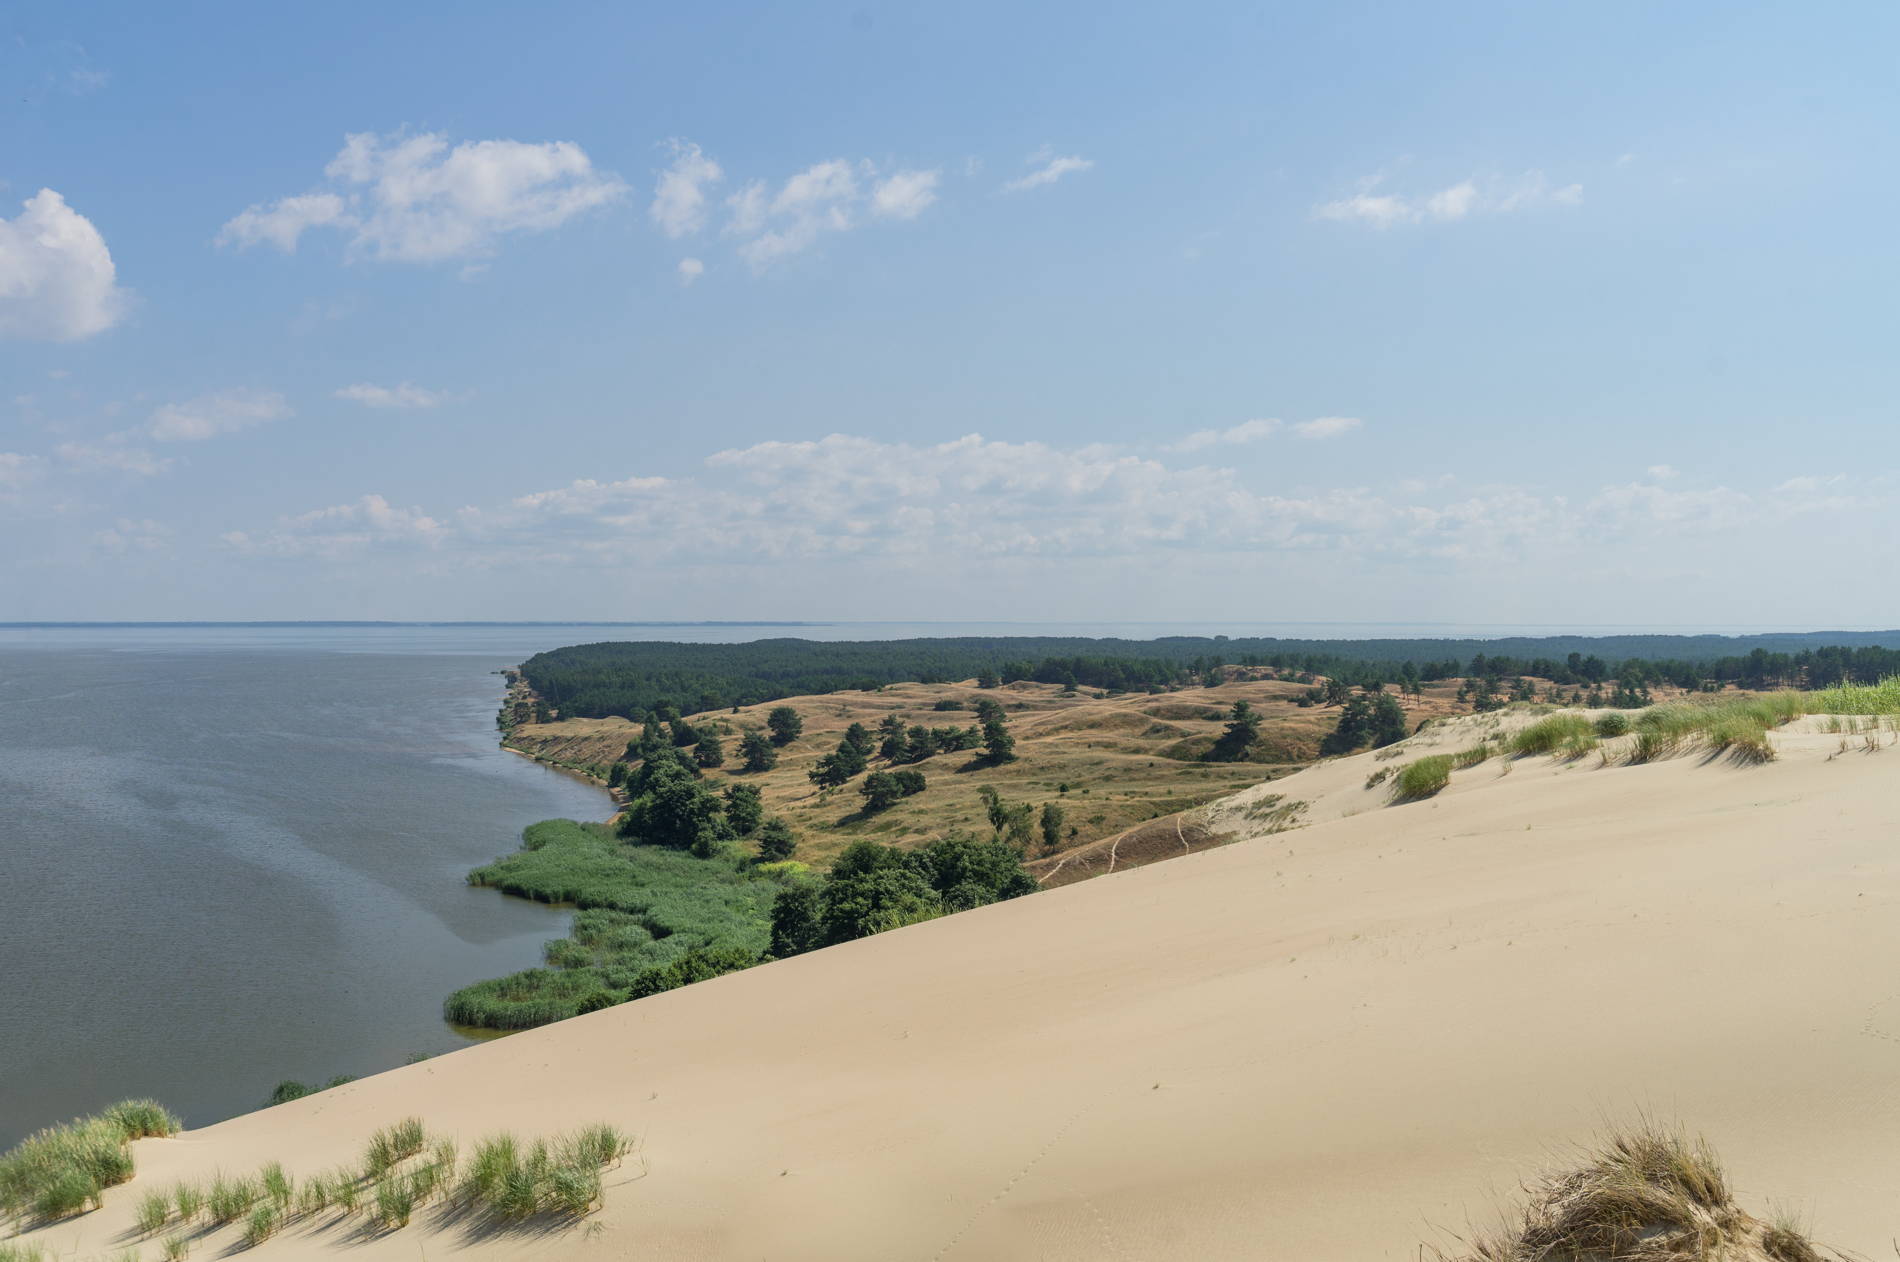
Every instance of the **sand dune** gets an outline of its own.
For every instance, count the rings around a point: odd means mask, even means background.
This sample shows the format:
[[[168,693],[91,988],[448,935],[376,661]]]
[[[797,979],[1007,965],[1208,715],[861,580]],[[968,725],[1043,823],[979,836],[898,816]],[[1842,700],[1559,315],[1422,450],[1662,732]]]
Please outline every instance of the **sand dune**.
[[[606,1118],[642,1135],[642,1158],[611,1175],[599,1231],[477,1238],[419,1223],[378,1240],[297,1227],[262,1247],[263,1256],[729,1259],[1415,1259],[1420,1243],[1492,1215],[1525,1176],[1604,1120],[1645,1110],[1703,1131],[1726,1158],[1741,1200],[1794,1207],[1821,1241],[1879,1255],[1900,1227],[1900,792],[1900,749],[1845,753],[1810,720],[1778,735],[1780,761],[1750,769],[1688,757],[1633,768],[1527,759],[1464,770],[1437,800],[1392,808],[1363,786],[1374,756],[1338,760],[1273,784],[1272,792],[1313,800],[1316,823],[774,964],[452,1055],[169,1140],[138,1144],[139,1178],[109,1194],[107,1208],[41,1234],[64,1255],[118,1249],[140,1189],[281,1158],[296,1174],[353,1160],[370,1130],[407,1113],[469,1140],[494,1127],[543,1132]],[[1469,743],[1468,733],[1433,731],[1429,744]]]

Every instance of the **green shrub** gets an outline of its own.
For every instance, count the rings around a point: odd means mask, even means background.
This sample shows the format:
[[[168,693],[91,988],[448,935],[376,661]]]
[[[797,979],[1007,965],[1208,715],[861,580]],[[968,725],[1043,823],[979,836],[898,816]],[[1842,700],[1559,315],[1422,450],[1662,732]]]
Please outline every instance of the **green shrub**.
[[[1394,780],[1394,797],[1401,801],[1413,801],[1433,796],[1447,786],[1453,766],[1453,759],[1445,755],[1429,755],[1407,764],[1401,768]]]
[[[1632,728],[1627,714],[1616,712],[1599,717],[1593,725],[1595,733],[1599,738],[1610,739],[1626,735]]]

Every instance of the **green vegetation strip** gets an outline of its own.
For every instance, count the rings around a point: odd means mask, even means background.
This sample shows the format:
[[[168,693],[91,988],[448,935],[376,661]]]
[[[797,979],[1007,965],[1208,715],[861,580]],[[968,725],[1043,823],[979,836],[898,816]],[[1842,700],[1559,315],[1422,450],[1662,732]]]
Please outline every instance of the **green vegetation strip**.
[[[145,1193],[135,1209],[135,1225],[148,1238],[171,1232],[160,1244],[165,1259],[186,1257],[195,1231],[239,1224],[245,1245],[255,1247],[292,1222],[334,1214],[334,1226],[361,1212],[375,1232],[405,1227],[419,1208],[435,1204],[444,1222],[473,1217],[500,1227],[539,1219],[582,1218],[598,1207],[602,1196],[601,1171],[617,1164],[633,1147],[628,1135],[602,1122],[558,1138],[525,1143],[506,1132],[481,1140],[467,1163],[460,1162],[454,1140],[429,1135],[421,1119],[410,1117],[374,1133],[359,1164],[296,1180],[276,1161],[245,1177],[217,1173],[208,1184],[184,1183]],[[178,1119],[151,1101],[130,1101],[88,1118],[35,1134],[0,1158],[0,1190],[8,1216],[18,1224],[55,1221],[102,1205],[104,1188],[130,1180],[135,1171],[127,1145],[132,1139],[177,1134]],[[0,1243],[0,1262],[36,1262],[45,1255],[38,1246]]]

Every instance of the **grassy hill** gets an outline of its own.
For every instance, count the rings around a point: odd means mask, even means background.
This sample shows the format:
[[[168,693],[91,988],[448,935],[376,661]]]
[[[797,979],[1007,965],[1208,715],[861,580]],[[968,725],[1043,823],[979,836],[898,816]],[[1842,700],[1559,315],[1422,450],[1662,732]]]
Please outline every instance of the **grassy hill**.
[[[750,774],[729,767],[706,772],[714,788],[738,780],[759,787],[769,813],[783,816],[800,835],[799,858],[821,866],[858,837],[912,845],[956,831],[989,834],[981,790],[989,786],[1010,802],[1061,803],[1066,819],[1062,846],[1038,852],[1038,866],[1048,868],[1065,853],[1292,771],[1316,759],[1320,742],[1337,721],[1338,709],[1298,706],[1306,685],[1257,677],[1245,668],[1229,668],[1220,686],[1104,697],[1026,681],[981,690],[971,681],[943,684],[898,683],[878,690],[793,698],[692,718],[696,726],[718,725],[731,747],[746,728],[763,727],[770,709],[787,704],[804,719],[803,736],[782,750],[775,770]],[[1017,761],[994,767],[972,751],[945,752],[913,765],[927,777],[929,789],[873,817],[863,816],[855,781],[839,790],[818,791],[806,774],[855,721],[872,730],[889,715],[924,726],[969,725],[979,697],[1004,705],[1016,744]],[[601,777],[641,729],[621,718],[578,718],[517,725],[505,744],[538,758]],[[1250,702],[1264,721],[1248,762],[1200,762],[1222,730],[1233,703]],[[1409,725],[1456,711],[1456,681],[1427,686],[1422,697],[1404,699]]]

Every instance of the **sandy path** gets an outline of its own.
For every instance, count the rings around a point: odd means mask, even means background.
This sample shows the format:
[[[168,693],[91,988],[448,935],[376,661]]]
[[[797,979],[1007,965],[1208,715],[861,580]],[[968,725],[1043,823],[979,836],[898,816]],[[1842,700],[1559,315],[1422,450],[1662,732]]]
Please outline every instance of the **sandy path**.
[[[1900,1214],[1900,749],[1837,757],[1837,736],[1788,734],[1780,762],[1751,770],[1693,759],[1609,770],[1539,759],[1462,771],[1434,802],[1358,812],[760,968],[427,1062],[171,1140],[139,1144],[140,1178],[97,1212],[49,1233],[64,1254],[116,1248],[140,1187],[281,1158],[296,1172],[349,1161],[372,1128],[412,1111],[468,1139],[497,1126],[537,1132],[610,1118],[644,1135],[644,1167],[617,1174],[596,1234],[475,1239],[418,1225],[372,1243],[297,1230],[263,1247],[262,1256],[734,1259],[1416,1259],[1419,1241],[1487,1212],[1532,1165],[1603,1118],[1645,1108],[1703,1129],[1726,1156],[1745,1203],[1795,1206],[1822,1240],[1884,1257]],[[1352,793],[1382,764],[1365,755],[1300,773]],[[1272,791],[1320,801],[1320,781],[1289,777]]]

